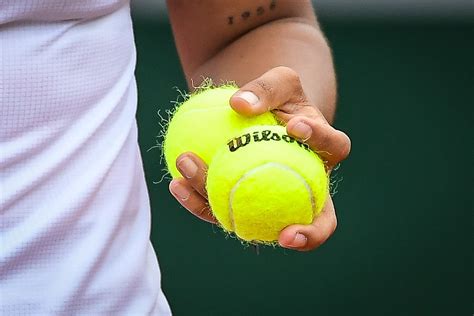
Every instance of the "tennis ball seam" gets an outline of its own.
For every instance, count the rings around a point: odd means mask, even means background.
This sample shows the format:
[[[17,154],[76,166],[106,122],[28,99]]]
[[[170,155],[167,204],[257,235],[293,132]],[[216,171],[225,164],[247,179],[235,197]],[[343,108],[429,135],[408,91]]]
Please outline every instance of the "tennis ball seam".
[[[267,168],[274,167],[281,168],[290,172],[297,178],[301,180],[308,193],[309,193],[312,210],[313,218],[316,213],[316,204],[314,195],[312,190],[310,186],[304,177],[298,172],[292,168],[286,165],[280,163],[274,162],[267,162],[248,171],[242,175],[232,188],[229,195],[229,210],[228,208],[229,215],[229,219],[231,226],[233,232],[236,232],[235,224],[232,205],[234,196],[241,182],[243,182],[248,177],[262,170]]]

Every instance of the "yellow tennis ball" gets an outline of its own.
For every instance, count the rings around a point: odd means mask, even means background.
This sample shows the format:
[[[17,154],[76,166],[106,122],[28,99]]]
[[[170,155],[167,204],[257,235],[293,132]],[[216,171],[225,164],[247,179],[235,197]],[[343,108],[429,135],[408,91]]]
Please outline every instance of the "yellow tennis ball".
[[[230,85],[208,88],[199,90],[190,96],[186,101],[179,105],[168,125],[163,146],[166,163],[169,171],[173,178],[180,177],[180,174],[176,168],[175,163],[177,157],[184,152],[190,151],[196,154],[207,163],[209,163],[217,150],[243,129],[258,124],[276,125],[278,122],[271,113],[266,113],[259,116],[250,118],[242,116],[236,112],[230,107],[229,102],[230,98],[238,89],[237,87]]]
[[[284,126],[255,126],[241,132],[238,136],[230,140],[227,145],[219,150],[209,165],[207,181],[207,191],[212,212],[221,225],[226,231],[233,232],[240,238],[247,241],[269,243],[276,241],[281,230],[291,224],[310,224],[316,216],[320,213],[328,195],[328,178],[323,161],[306,145],[289,136]]]

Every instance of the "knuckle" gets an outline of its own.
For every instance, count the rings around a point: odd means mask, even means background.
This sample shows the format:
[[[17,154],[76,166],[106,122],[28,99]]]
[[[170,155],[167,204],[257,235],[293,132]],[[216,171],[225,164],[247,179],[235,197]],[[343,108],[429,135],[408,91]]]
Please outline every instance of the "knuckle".
[[[294,91],[296,95],[301,96],[304,94],[299,74],[294,70],[291,68],[283,66],[281,66],[280,68],[281,77],[284,78],[285,84],[291,85],[290,86],[292,91]]]
[[[253,88],[262,92],[268,96],[270,96],[274,95],[274,89],[266,80],[260,79],[258,79],[253,82]]]
[[[280,66],[276,68],[280,74],[281,76],[285,77],[286,80],[291,81],[299,82],[300,80],[299,74],[296,71],[289,67],[284,66]]]

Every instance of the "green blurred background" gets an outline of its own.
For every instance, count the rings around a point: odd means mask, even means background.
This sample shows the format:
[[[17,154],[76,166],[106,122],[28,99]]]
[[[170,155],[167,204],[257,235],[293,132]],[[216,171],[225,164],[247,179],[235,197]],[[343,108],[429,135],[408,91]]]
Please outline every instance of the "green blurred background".
[[[473,315],[472,222],[472,153],[474,24],[467,19],[438,21],[431,19],[335,19],[323,16],[320,21],[334,52],[339,88],[339,98],[336,126],[349,134],[353,144],[352,156],[338,169],[339,192],[335,197],[339,222],[337,232],[325,245],[313,252],[301,253],[275,248],[263,248],[258,255],[253,247],[244,247],[237,240],[227,238],[216,228],[193,217],[169,195],[166,181],[156,184],[163,175],[159,149],[151,150],[160,131],[158,110],[170,108],[178,94],[174,87],[186,89],[168,21],[134,16],[138,55],[137,77],[139,90],[139,111],[140,142],[152,205],[152,239],[161,265],[163,289],[176,315]]]

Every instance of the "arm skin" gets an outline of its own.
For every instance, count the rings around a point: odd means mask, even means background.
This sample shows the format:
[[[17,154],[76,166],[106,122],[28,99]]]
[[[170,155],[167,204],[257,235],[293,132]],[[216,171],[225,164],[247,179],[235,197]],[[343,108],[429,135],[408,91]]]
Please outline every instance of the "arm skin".
[[[325,160],[328,172],[348,155],[350,150],[350,139],[344,133],[333,128],[329,123],[333,121],[336,101],[336,84],[330,49],[317,23],[310,1],[306,0],[167,0],[168,9],[178,51],[189,87],[198,86],[204,77],[210,77],[216,82],[234,81],[241,87],[231,99],[230,106],[240,114],[251,116],[271,111],[285,124],[289,134],[305,142]],[[183,153],[177,160],[177,168],[184,177],[170,182],[170,191],[180,203],[192,213],[203,220],[215,223],[215,219],[209,209],[205,187],[207,165],[193,153]],[[304,251],[315,249],[327,240],[335,230],[337,221],[333,200],[329,197],[320,215],[309,225],[291,225],[282,230],[278,240],[281,246],[295,250]]]
[[[203,76],[213,78],[216,82],[231,80],[241,86],[277,66],[286,66],[296,71],[300,77],[303,88],[310,101],[317,106],[330,123],[334,118],[336,95],[335,77],[330,49],[317,23],[310,1],[302,0],[297,1],[245,0],[234,1],[230,0],[168,0],[168,9],[177,47],[188,83],[192,87],[191,81],[197,87]],[[247,12],[251,14],[246,20],[241,16]],[[257,10],[263,7],[263,12],[259,16]],[[229,17],[233,17],[233,23],[229,25]]]

